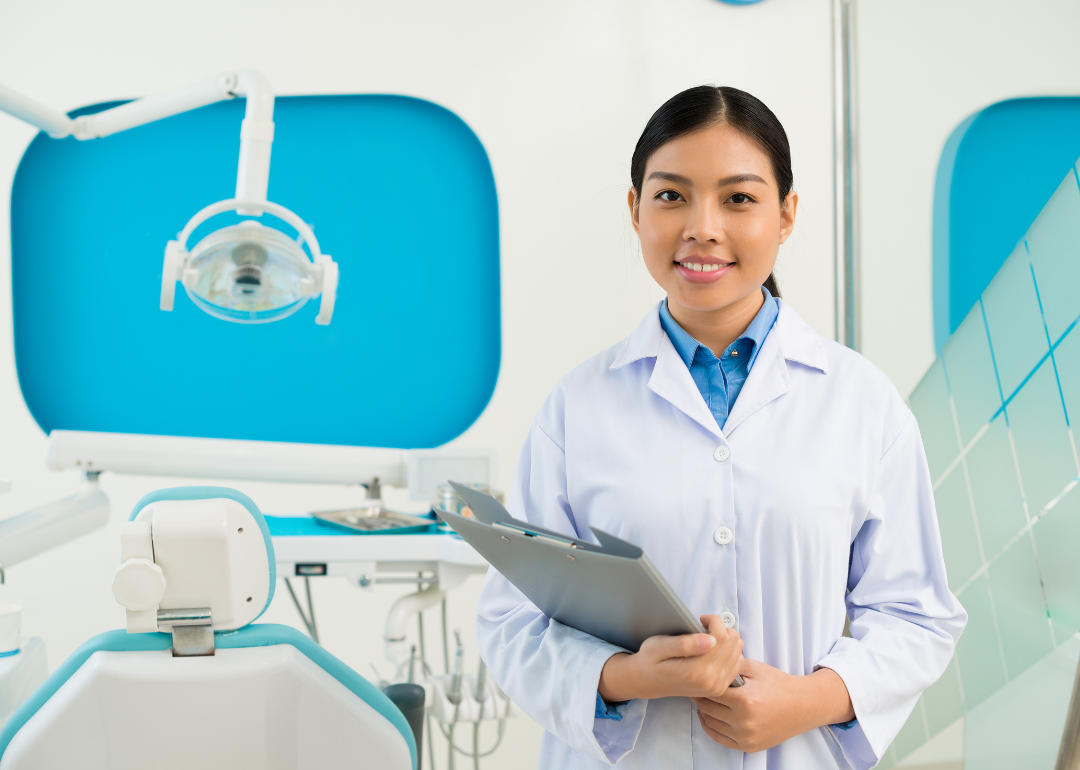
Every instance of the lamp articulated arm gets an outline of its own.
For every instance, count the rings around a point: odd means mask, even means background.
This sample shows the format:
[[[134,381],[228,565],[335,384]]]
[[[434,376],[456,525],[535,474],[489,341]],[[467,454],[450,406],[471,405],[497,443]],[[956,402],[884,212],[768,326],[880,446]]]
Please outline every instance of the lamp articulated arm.
[[[80,140],[100,138],[214,103],[239,97],[247,99],[245,117],[241,125],[241,145],[235,199],[260,203],[266,201],[274,126],[273,120],[274,94],[269,81],[259,72],[252,70],[237,70],[179,89],[162,94],[141,98],[99,113],[72,118],[0,84],[0,110],[41,129],[57,140],[71,135]],[[262,209],[239,209],[240,213],[255,216],[261,215]]]

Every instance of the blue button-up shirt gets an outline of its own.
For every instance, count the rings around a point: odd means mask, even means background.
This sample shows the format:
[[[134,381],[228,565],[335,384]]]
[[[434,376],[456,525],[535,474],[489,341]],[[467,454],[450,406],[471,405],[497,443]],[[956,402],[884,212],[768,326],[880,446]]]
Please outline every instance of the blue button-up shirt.
[[[762,287],[765,298],[761,308],[744,333],[727,347],[719,358],[706,346],[693,338],[670,315],[666,301],[660,305],[660,320],[663,328],[679,355],[687,366],[701,394],[721,429],[724,425],[763,344],[778,315],[778,302],[766,288]]]
[[[677,323],[670,314],[666,301],[660,305],[660,322],[677,352],[689,369],[697,387],[721,429],[724,425],[762,346],[778,315],[778,302],[766,288],[762,287],[765,298],[761,308],[744,333],[726,348],[719,359],[707,346],[698,342]],[[607,704],[597,692],[595,718],[622,720],[620,710],[627,702]]]

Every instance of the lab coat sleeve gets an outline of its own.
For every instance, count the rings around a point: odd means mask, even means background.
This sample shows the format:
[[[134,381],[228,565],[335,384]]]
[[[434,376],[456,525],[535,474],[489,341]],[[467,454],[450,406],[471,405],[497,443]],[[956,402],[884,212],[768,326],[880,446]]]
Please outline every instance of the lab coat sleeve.
[[[905,424],[881,457],[867,515],[853,541],[847,598],[851,638],[841,638],[815,668],[831,668],[845,681],[855,712],[857,721],[830,728],[855,770],[867,770],[878,762],[911,713],[921,693],[942,675],[951,659],[957,641],[968,619],[965,611],[948,587],[931,481],[917,424],[908,410]]]
[[[647,701],[633,700],[623,709],[620,721],[595,717],[599,677],[606,660],[623,649],[548,618],[497,571],[489,569],[478,607],[477,636],[481,654],[499,685],[519,707],[546,730],[571,747],[613,765],[633,748],[644,720]],[[577,536],[568,502],[564,451],[535,421],[519,458],[508,508],[513,515],[541,527]]]

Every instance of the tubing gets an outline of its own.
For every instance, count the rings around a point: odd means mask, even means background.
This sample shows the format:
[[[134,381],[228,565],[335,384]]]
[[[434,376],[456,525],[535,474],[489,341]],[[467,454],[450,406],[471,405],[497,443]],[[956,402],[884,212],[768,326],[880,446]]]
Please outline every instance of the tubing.
[[[0,84],[0,110],[47,132],[51,137],[59,139],[73,134],[75,130],[75,122],[63,113],[41,104],[7,87]]]
[[[170,92],[141,98],[102,112],[76,118],[74,134],[80,140],[100,138],[234,97],[231,89],[237,80],[237,74],[227,73]]]
[[[446,594],[436,584],[422,591],[407,595],[398,599],[392,607],[387,618],[384,635],[386,657],[397,667],[409,660],[409,651],[406,641],[406,625],[409,617],[441,602]]]

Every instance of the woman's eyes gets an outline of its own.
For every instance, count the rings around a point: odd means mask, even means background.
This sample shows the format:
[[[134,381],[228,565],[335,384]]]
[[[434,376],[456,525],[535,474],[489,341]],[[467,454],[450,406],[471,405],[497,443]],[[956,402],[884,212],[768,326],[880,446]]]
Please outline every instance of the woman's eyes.
[[[656,199],[666,202],[677,202],[685,199],[679,192],[672,190],[663,190],[655,196]],[[725,202],[737,205],[743,205],[757,202],[751,196],[745,193],[735,193],[728,198]]]
[[[673,190],[661,190],[657,195],[657,200],[666,203],[675,203],[684,199],[682,194]],[[744,205],[748,203],[756,203],[756,201],[744,192],[737,192],[730,196],[724,203],[733,203],[736,205]]]

